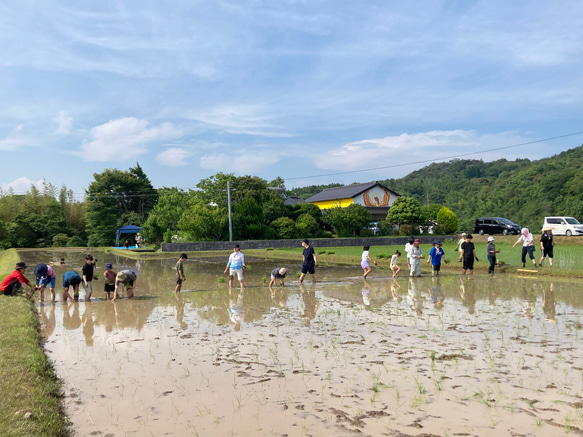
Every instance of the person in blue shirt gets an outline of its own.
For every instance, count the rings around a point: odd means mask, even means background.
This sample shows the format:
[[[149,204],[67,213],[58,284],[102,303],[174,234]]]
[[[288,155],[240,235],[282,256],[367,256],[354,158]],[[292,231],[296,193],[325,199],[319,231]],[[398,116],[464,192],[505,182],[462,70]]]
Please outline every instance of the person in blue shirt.
[[[437,276],[439,275],[442,259],[442,257],[445,264],[448,261],[444,257],[445,253],[441,247],[441,243],[438,239],[434,241],[434,246],[431,250],[427,259],[427,263],[431,262],[432,266],[432,276]]]
[[[80,275],[74,271],[67,271],[63,276],[63,285],[64,289],[63,294],[63,300],[65,303],[68,299],[78,301],[79,299],[79,286],[82,280]],[[74,293],[72,298],[69,292],[69,287],[73,285]]]

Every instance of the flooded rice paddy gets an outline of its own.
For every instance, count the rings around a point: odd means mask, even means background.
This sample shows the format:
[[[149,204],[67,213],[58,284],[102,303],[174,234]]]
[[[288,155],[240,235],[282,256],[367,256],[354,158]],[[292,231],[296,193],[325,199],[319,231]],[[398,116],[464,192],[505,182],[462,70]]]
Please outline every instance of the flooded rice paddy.
[[[186,280],[182,294],[175,295],[175,260],[135,261],[100,253],[92,303],[82,301],[63,305],[61,273],[82,266],[82,253],[23,252],[20,257],[29,264],[56,261],[65,255],[67,266],[57,268],[57,304],[38,304],[47,353],[64,383],[64,404],[75,435],[120,436],[352,436],[356,434],[375,436],[477,436],[498,435],[535,436],[583,434],[583,353],[581,337],[583,302],[581,283],[505,275],[464,277],[448,272],[438,279],[427,276],[411,280],[403,276],[392,282],[388,271],[374,270],[366,284],[362,279],[360,267],[319,266],[317,284],[299,285],[295,276],[300,263],[267,261],[248,257],[244,294],[219,281],[228,257],[189,259],[185,264]],[[112,262],[116,271],[129,266],[140,270],[134,300],[104,301],[102,271],[105,262]],[[275,287],[273,295],[265,284],[273,267],[286,266],[289,273],[285,288]]]

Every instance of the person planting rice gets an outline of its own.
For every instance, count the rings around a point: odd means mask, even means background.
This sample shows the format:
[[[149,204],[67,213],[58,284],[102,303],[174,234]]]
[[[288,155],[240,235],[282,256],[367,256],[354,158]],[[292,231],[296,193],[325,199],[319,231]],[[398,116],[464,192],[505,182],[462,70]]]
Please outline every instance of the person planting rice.
[[[0,286],[2,294],[10,296],[14,296],[21,287],[28,287],[27,297],[31,298],[34,293],[34,289],[30,284],[30,282],[24,275],[28,266],[23,262],[18,262],[13,272],[4,278]]]
[[[105,268],[104,275],[103,273],[104,279],[104,291],[107,295],[107,300],[110,300],[111,296],[110,297],[111,293],[115,291],[115,287],[116,273],[112,269],[112,263],[106,263]]]
[[[82,280],[80,275],[74,271],[67,271],[63,276],[63,301],[67,303],[67,299],[78,301],[79,297],[79,286]],[[73,286],[74,292],[73,297],[69,294],[69,290],[70,286]]]
[[[36,265],[34,270],[34,274],[36,278],[36,287],[39,291],[40,295],[40,301],[44,303],[44,290],[48,284],[51,295],[51,301],[55,303],[55,292],[56,274],[51,266],[43,263]]]
[[[369,275],[372,270],[372,269],[369,264],[370,261],[372,261],[376,267],[377,263],[377,262],[372,260],[372,259],[369,254],[370,245],[369,247],[368,245],[363,247],[363,251],[361,259],[361,266],[364,271],[363,277],[365,278]]]
[[[284,286],[284,280],[286,276],[287,273],[286,268],[282,267],[283,268],[276,268],[272,270],[271,275],[271,279],[269,284],[269,288],[270,287],[275,284],[277,280],[281,280],[280,281],[281,286]]]
[[[129,299],[133,298],[133,289],[135,285],[137,278],[137,273],[131,270],[122,270],[116,275],[115,284],[114,295],[111,301],[114,301],[120,297],[118,292],[120,284],[125,289],[127,298]]]

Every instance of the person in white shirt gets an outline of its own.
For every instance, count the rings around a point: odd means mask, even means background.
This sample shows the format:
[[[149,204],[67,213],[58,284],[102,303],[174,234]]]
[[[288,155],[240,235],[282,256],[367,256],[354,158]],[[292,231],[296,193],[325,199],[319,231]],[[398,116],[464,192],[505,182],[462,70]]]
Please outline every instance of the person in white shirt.
[[[232,288],[234,276],[236,275],[239,281],[242,294],[244,286],[243,279],[243,270],[246,266],[244,260],[244,255],[240,251],[240,247],[239,243],[234,245],[233,252],[230,256],[226,267],[224,271],[225,275],[230,270],[229,277],[229,288]]]
[[[523,242],[522,255],[521,259],[522,261],[522,266],[524,269],[526,262],[526,256],[528,252],[529,257],[533,263],[533,264],[536,269],[537,265],[536,260],[534,256],[534,237],[530,232],[528,228],[522,228],[521,235],[518,240],[514,243],[513,248],[522,241]]]

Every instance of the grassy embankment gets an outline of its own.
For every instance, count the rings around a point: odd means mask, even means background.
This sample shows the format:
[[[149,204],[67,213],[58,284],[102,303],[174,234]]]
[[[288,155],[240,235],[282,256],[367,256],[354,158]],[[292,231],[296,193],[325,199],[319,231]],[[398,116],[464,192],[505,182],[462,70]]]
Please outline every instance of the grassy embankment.
[[[24,297],[0,295],[0,302],[0,371],[0,436],[66,436],[65,418],[60,405],[61,385],[42,349],[39,331],[40,326],[33,302]],[[12,271],[19,258],[15,248],[0,253],[0,277],[3,278]]]

